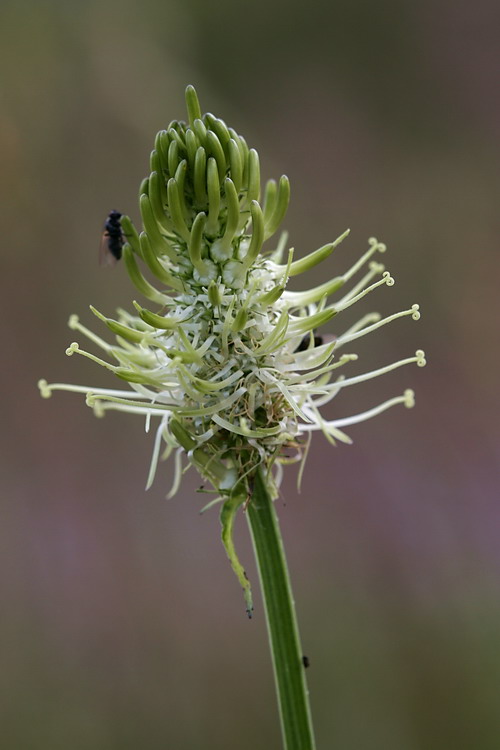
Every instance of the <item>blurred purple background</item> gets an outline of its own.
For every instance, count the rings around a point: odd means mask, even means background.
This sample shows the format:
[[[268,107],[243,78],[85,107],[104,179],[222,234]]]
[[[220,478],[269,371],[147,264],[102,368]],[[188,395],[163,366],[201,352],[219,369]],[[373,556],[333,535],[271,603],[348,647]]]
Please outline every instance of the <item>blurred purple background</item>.
[[[497,2],[448,0],[312,3],[157,2],[3,1],[0,10],[0,158],[1,162],[3,399],[2,405],[0,566],[1,720],[7,750],[108,750],[281,747],[263,615],[258,599],[254,621],[246,621],[242,596],[220,543],[217,511],[199,517],[198,479],[190,474],[176,499],[164,500],[171,481],[171,465],[161,465],[154,488],[143,494],[152,442],[139,421],[118,413],[97,422],[80,397],[63,393],[42,401],[35,386],[38,379],[105,385],[114,381],[90,362],[63,354],[75,334],[65,326],[71,312],[96,329],[89,302],[110,316],[117,306],[129,307],[136,294],[122,268],[101,270],[96,260],[103,219],[112,207],[138,217],[137,192],[157,130],[184,114],[183,94],[186,83],[196,84],[203,108],[221,116],[259,150],[264,178],[289,174],[293,198],[286,223],[296,254],[307,253],[351,227],[351,236],[330,260],[331,274],[342,273],[374,234],[389,245],[384,261],[398,282],[356,307],[351,320],[374,308],[387,315],[419,301],[422,321],[398,321],[360,345],[360,371],[426,349],[428,368],[407,368],[345,393],[332,412],[342,417],[414,387],[418,401],[413,412],[399,408],[350,431],[356,445],[333,448],[316,436],[299,496],[291,468],[278,503],[300,618],[319,747],[347,750],[497,750],[500,745],[500,512],[498,454],[498,391],[499,165],[500,99],[498,92],[500,7]],[[239,520],[237,547],[257,588],[244,517]]]

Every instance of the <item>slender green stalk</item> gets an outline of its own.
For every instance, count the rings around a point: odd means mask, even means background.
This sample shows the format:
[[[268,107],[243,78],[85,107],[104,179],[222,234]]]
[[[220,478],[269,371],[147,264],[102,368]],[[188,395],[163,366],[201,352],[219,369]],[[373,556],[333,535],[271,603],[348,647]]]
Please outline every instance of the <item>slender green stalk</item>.
[[[253,495],[248,505],[247,514],[260,580],[266,616],[285,750],[314,750],[315,746],[303,660],[293,598],[277,515],[263,474],[260,469],[256,473]]]

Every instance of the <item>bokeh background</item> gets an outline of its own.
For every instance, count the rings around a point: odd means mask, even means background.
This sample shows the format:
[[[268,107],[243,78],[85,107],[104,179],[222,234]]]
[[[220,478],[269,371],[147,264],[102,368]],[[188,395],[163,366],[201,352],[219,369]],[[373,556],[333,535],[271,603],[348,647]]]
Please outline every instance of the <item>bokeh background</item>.
[[[343,272],[375,234],[389,245],[385,261],[398,282],[358,306],[352,317],[375,308],[386,315],[420,301],[423,319],[398,321],[360,345],[361,367],[377,367],[424,347],[430,364],[423,370],[411,367],[345,393],[333,412],[341,417],[414,387],[418,406],[411,412],[398,408],[351,430],[355,445],[332,448],[317,436],[299,496],[291,468],[278,503],[298,605],[319,748],[351,750],[498,750],[500,746],[500,499],[498,489],[498,394],[499,164],[500,100],[498,93],[500,6],[493,0],[403,0],[267,1],[121,0],[2,0],[0,8],[1,313],[2,349],[0,617],[2,746],[7,750],[279,749],[280,737],[260,599],[252,622],[246,620],[242,596],[220,545],[217,511],[198,515],[205,499],[196,493],[198,478],[188,475],[180,495],[167,502],[172,467],[162,464],[154,488],[143,493],[152,444],[140,421],[117,413],[97,422],[81,397],[58,393],[50,402],[38,398],[37,378],[101,385],[111,382],[102,370],[63,352],[75,335],[65,325],[71,312],[95,326],[89,302],[110,315],[136,295],[123,269],[99,269],[96,258],[103,219],[112,207],[138,218],[137,193],[157,130],[184,114],[183,90],[187,82],[197,85],[203,108],[221,116],[259,150],[264,177],[290,175],[293,196],[286,224],[297,254],[311,251],[351,226],[351,236],[329,261],[333,274]],[[242,558],[255,582],[245,522],[241,517],[237,537]]]

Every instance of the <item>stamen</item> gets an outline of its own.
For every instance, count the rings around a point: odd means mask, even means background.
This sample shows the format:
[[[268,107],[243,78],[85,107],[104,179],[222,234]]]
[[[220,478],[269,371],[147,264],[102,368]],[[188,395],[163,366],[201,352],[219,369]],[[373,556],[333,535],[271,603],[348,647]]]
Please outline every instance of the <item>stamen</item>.
[[[132,393],[137,397],[147,399],[152,397],[148,394],[144,394],[133,391],[128,391],[99,388],[94,388],[90,386],[82,386],[60,383],[48,384],[46,380],[43,379],[38,381],[38,386],[40,390],[41,397],[46,398],[51,397],[53,391],[57,390],[62,391],[66,391],[86,394],[91,392],[97,395],[101,394],[107,396],[127,397]]]
[[[407,389],[402,396],[395,397],[386,401],[374,408],[347,418],[337,419],[323,423],[327,427],[332,426],[337,428],[359,423],[367,420],[385,411],[393,406],[401,403],[407,408],[413,408],[415,402],[414,393],[411,389]],[[305,425],[300,425],[301,431],[312,431],[322,429],[321,424]]]
[[[381,275],[385,271],[385,267],[382,263],[371,262],[369,266],[369,270],[354,287],[347,292],[337,303],[339,305],[343,305],[355,296],[366,287],[367,287],[374,278]]]
[[[358,260],[347,272],[343,274],[344,281],[349,280],[369,259],[376,252],[384,253],[386,250],[386,245],[378,242],[376,238],[372,237],[367,241],[370,246],[368,251],[361,256]]]
[[[104,403],[113,403],[122,406],[133,407],[136,409],[142,410],[141,413],[170,412],[170,409],[168,405],[149,403],[146,405],[140,402],[137,402],[131,399],[125,399],[108,395],[100,396],[96,391],[97,389],[93,391],[91,389],[86,395],[86,401],[88,406],[93,407],[95,402],[98,400]]]
[[[425,366],[426,362],[423,350],[417,350],[414,357],[407,358],[378,369],[361,375],[346,379],[336,383],[331,386],[327,386],[327,388],[344,387],[356,384],[377,377],[407,364],[415,363],[420,367]]]
[[[415,404],[415,395],[413,390],[411,389],[407,389],[404,393],[404,404],[406,408],[414,408]]]
[[[37,384],[40,391],[41,398],[50,398],[52,394],[52,390],[55,390],[54,386],[49,386],[45,379],[40,379]]]
[[[339,312],[349,307],[354,304],[376,288],[384,284],[391,287],[395,283],[394,279],[387,270],[383,274],[381,279],[365,289],[360,293],[352,298],[348,299],[345,303],[340,305],[338,304],[335,305],[335,310]]]
[[[94,398],[92,393],[88,393],[86,399],[86,405],[93,409],[94,415],[98,418],[103,418],[105,415],[105,409],[101,400]]]
[[[337,342],[337,348],[338,346],[338,340],[358,331],[362,329],[369,324],[373,322],[377,322],[382,319],[380,313],[368,313],[359,320],[346,331],[343,335],[338,337]]]
[[[372,325],[366,326],[362,330],[341,336],[337,340],[337,348],[345,344],[363,336],[373,331],[398,318],[410,315],[413,320],[420,320],[419,305],[413,305],[410,309],[397,313],[380,320]]]
[[[111,346],[101,338],[90,330],[81,324],[78,315],[72,314],[68,321],[68,327],[73,330],[77,330],[84,334],[88,339],[92,341],[104,350],[110,352]]]

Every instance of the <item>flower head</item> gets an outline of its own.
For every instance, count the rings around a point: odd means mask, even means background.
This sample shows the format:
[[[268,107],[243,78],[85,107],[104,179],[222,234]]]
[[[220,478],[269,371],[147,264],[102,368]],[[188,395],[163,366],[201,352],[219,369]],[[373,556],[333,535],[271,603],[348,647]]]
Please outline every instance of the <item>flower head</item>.
[[[176,451],[175,492],[186,460],[213,486],[227,507],[236,507],[248,494],[249,483],[259,464],[278,484],[283,464],[304,458],[311,433],[319,430],[331,441],[352,442],[343,428],[374,416],[397,403],[413,406],[413,391],[408,391],[363,413],[326,421],[319,410],[344,388],[410,363],[425,364],[423,352],[362,375],[343,375],[357,354],[340,352],[348,344],[401,316],[419,317],[418,304],[383,319],[376,313],[365,316],[349,329],[330,338],[321,334],[322,326],[380,286],[391,286],[395,281],[376,258],[386,247],[372,237],[362,257],[344,273],[304,292],[287,291],[288,280],[327,260],[349,231],[301,259],[294,260],[293,250],[286,251],[286,234],[270,244],[286,213],[290,192],[288,178],[267,181],[262,199],[258,154],[233,129],[211,114],[202,115],[194,87],[186,88],[188,122],[175,121],[157,135],[151,158],[151,173],[140,186],[140,206],[143,228],[139,234],[127,216],[120,219],[124,240],[123,259],[131,280],[148,303],[133,302],[134,312],[119,310],[116,319],[90,308],[117,339],[111,344],[84,327],[76,316],[70,317],[69,327],[85,336],[104,353],[102,359],[72,343],[66,354],[82,354],[114,373],[128,387],[116,390],[40,382],[41,395],[49,397],[54,389],[83,392],[98,417],[111,409],[145,416],[147,430],[156,422],[153,456],[147,486],[152,483],[163,445],[166,455]],[[157,278],[154,286],[143,274]]]

